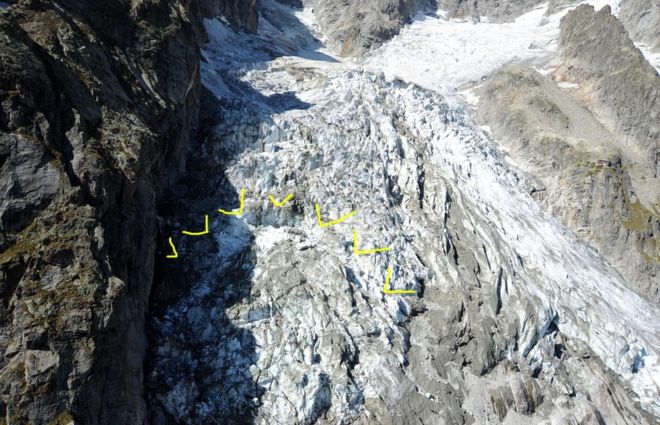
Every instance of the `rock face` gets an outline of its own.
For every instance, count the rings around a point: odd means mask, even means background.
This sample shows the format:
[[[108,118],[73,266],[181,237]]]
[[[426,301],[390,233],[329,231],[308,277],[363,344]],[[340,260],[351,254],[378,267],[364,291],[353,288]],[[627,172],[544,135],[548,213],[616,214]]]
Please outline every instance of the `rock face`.
[[[345,1],[305,0],[302,2],[305,6],[312,7],[322,32],[327,39],[328,46],[338,52],[340,56],[359,55],[379,45],[397,33],[403,24],[419,11],[430,9],[435,6],[434,2],[429,0],[378,0],[374,1],[352,0]]]
[[[658,75],[632,43],[622,25],[604,8],[597,13],[589,6],[580,6],[561,19],[561,62],[552,77],[568,88],[562,89],[553,81],[532,70],[518,66],[503,67],[484,84],[478,115],[482,123],[488,125],[507,150],[513,161],[538,180],[531,190],[544,207],[597,249],[617,267],[632,288],[657,303],[660,292],[657,282],[660,269],[660,252],[656,236],[660,230],[660,195],[657,176],[660,134],[658,125],[660,85]]]
[[[484,85],[479,104],[478,119],[491,129],[514,163],[537,179],[530,189],[533,196],[540,201],[544,208],[558,218],[611,261],[627,280],[632,288],[657,303],[660,299],[657,282],[660,266],[656,236],[660,230],[659,216],[639,201],[636,188],[632,183],[630,170],[640,168],[635,157],[630,158],[625,147],[618,144],[619,138],[609,132],[573,94],[559,88],[555,82],[526,67],[508,65],[488,79]]]
[[[145,405],[142,396],[142,365],[145,348],[144,321],[152,279],[156,232],[156,198],[166,179],[160,175],[181,165],[181,153],[197,123],[200,90],[198,49],[204,38],[201,7],[196,2],[182,1],[64,1],[22,1],[0,10],[0,257],[0,424],[34,423],[144,423]],[[236,27],[255,25],[255,4],[227,1],[212,6],[226,14]]]
[[[555,72],[563,80],[581,84],[594,112],[605,125],[614,132],[631,156],[637,155],[640,166],[646,166],[652,170],[651,177],[657,177],[660,170],[660,124],[660,105],[658,101],[660,94],[660,86],[657,73],[631,41],[624,27],[611,13],[609,6],[603,8],[597,12],[591,6],[583,5],[578,7],[563,18],[561,25],[560,45],[562,54],[562,66]],[[656,195],[655,204],[660,208]]]
[[[447,11],[450,17],[469,17],[477,21],[484,17],[496,22],[508,22],[512,21],[519,16],[544,2],[541,0],[505,0],[501,1],[481,0],[468,1],[462,0],[438,0],[438,8]]]
[[[660,52],[660,4],[643,0],[629,0],[621,2],[618,16],[628,31],[632,39],[637,42],[643,42],[656,52]]]

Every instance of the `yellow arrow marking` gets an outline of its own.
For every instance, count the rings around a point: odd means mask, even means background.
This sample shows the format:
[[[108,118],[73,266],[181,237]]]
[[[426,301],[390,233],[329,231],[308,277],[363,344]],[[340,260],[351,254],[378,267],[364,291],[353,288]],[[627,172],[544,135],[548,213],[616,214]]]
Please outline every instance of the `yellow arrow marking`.
[[[356,211],[352,211],[349,213],[335,220],[327,222],[324,222],[322,219],[320,208],[318,204],[316,202],[315,206],[318,223],[321,228],[323,228],[338,224],[346,220],[351,217],[357,213]]]
[[[240,194],[240,205],[238,210],[229,212],[219,208],[218,212],[219,212],[225,215],[237,216],[241,216],[243,214],[244,208],[245,192],[245,188],[242,188]]]
[[[272,204],[276,207],[281,207],[294,198],[294,194],[290,194],[284,198],[281,202],[277,202],[275,198],[271,195],[268,196],[268,197]]]
[[[417,292],[414,290],[391,290],[390,287],[390,281],[392,274],[392,268],[388,266],[386,279],[383,291],[386,294],[414,295]]]
[[[170,259],[174,259],[178,258],[179,254],[178,253],[171,237],[169,239],[169,244],[171,247],[173,251],[173,254],[168,255],[166,258]]]
[[[204,230],[200,232],[195,232],[183,231],[181,232],[185,235],[192,236],[200,236],[205,235],[209,233],[209,217],[207,214],[205,217],[205,230]]]
[[[353,230],[353,250],[356,256],[357,255],[366,255],[389,251],[392,249],[389,247],[378,248],[372,249],[360,250],[358,247],[358,234],[356,230]]]

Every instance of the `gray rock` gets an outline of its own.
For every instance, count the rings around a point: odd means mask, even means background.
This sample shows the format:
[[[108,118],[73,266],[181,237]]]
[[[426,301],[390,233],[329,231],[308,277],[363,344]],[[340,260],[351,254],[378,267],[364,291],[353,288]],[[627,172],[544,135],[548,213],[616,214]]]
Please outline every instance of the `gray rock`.
[[[657,178],[660,172],[660,125],[660,103],[657,101],[660,95],[660,86],[658,74],[631,41],[623,25],[612,15],[609,7],[605,7],[597,12],[591,6],[581,5],[566,15],[561,22],[560,45],[563,63],[556,73],[561,79],[581,84],[585,93],[593,104],[592,109],[601,122],[607,127],[613,130],[631,156],[635,153],[641,166],[649,167],[653,177]],[[658,203],[657,191],[653,203]]]
[[[48,379],[50,379],[50,375],[57,367],[59,363],[59,354],[48,351],[29,350],[25,352],[25,371],[26,375],[25,379],[28,386],[33,386],[44,383]]]
[[[23,230],[32,220],[38,212],[48,206],[60,189],[66,177],[54,164],[54,160],[43,145],[24,136],[13,134],[0,135],[0,192],[2,196],[0,203],[0,230],[3,234]]]
[[[431,9],[436,5],[430,0],[375,0],[371,1],[355,0],[342,1],[304,0],[304,5],[312,8],[320,26],[322,34],[326,37],[328,46],[338,52],[340,56],[357,56],[381,44],[397,34],[404,23],[410,20],[412,16],[418,12]]]
[[[660,4],[657,2],[642,0],[625,0],[621,1],[618,13],[618,17],[624,25],[632,39],[637,42],[643,42],[657,53],[660,49]]]
[[[191,133],[196,130],[200,97],[199,50],[205,37],[202,21],[205,12],[222,11],[236,28],[256,29],[255,2],[239,1],[189,2],[141,1],[51,1],[16,2],[0,13],[0,274],[0,424],[49,423],[130,424],[143,424],[147,418],[142,386],[146,339],[144,323],[151,287],[156,238],[156,198],[169,173],[175,176]]]
[[[511,22],[521,15],[544,3],[544,1],[538,0],[503,0],[499,1],[485,0],[466,1],[464,0],[439,0],[437,8],[447,11],[449,16],[457,18],[464,17],[469,17],[477,21],[483,18],[487,18],[492,21],[497,22]]]
[[[569,92],[562,90],[551,80],[530,69],[519,66],[506,66],[489,78],[483,86],[477,116],[482,123],[488,125],[496,138],[506,148],[512,162],[531,174],[540,183],[532,186],[531,191],[544,207],[610,260],[626,278],[629,286],[654,302],[660,298],[657,280],[660,267],[656,259],[658,255],[654,240],[660,225],[659,218],[652,207],[641,204],[636,193],[639,186],[652,186],[652,182],[634,185],[629,170],[641,168],[635,156],[629,157],[627,148],[619,144],[620,139],[610,132],[578,98]],[[505,110],[501,106],[504,102],[508,105]]]

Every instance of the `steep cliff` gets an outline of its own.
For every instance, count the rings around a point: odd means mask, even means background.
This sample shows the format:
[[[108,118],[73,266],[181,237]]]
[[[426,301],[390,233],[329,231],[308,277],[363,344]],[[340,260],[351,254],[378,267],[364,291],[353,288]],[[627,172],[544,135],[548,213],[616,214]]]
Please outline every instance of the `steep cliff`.
[[[202,6],[195,1],[47,1],[29,0],[0,8],[0,261],[0,423],[119,423],[142,423],[146,417],[142,393],[142,365],[145,348],[144,321],[153,274],[153,262],[157,227],[155,203],[168,174],[180,167],[186,142],[197,124],[200,93],[199,48],[204,39],[202,14],[223,12],[236,28],[257,26],[254,1],[221,1]]]
[[[651,170],[651,177],[658,177],[660,172],[660,125],[660,105],[657,100],[660,95],[659,75],[634,45],[622,23],[612,15],[609,5],[596,12],[592,6],[582,5],[562,18],[560,40],[562,63],[555,73],[563,80],[580,85],[583,94],[599,120],[617,136],[618,143],[627,150],[631,158],[635,156],[639,166]]]

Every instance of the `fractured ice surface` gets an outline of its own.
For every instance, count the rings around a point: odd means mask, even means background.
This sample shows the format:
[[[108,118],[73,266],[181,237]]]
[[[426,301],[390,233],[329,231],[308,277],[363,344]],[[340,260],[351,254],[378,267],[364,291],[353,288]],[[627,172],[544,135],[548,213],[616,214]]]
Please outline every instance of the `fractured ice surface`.
[[[203,82],[222,102],[222,117],[208,142],[211,161],[218,160],[235,190],[249,188],[245,216],[224,220],[213,229],[220,250],[205,266],[209,274],[158,322],[161,345],[157,350],[155,370],[168,388],[160,399],[173,416],[197,423],[248,416],[262,424],[324,423],[404,423],[402,418],[418,418],[425,423],[451,423],[482,416],[476,404],[494,405],[501,385],[540,387],[545,401],[526,399],[517,403],[531,408],[532,423],[547,417],[583,419],[595,405],[611,419],[635,411],[632,400],[638,400],[646,410],[660,414],[658,390],[660,383],[660,313],[625,287],[615,270],[565,228],[542,211],[529,195],[525,179],[503,161],[488,139],[446,89],[463,82],[457,78],[479,78],[484,71],[476,67],[463,75],[449,57],[436,59],[434,71],[424,72],[423,87],[376,72],[381,69],[406,78],[406,67],[417,67],[415,60],[429,60],[438,53],[410,51],[401,41],[412,34],[414,40],[437,37],[422,21],[404,30],[401,36],[369,58],[364,66],[336,59],[320,49],[302,24],[264,17],[258,36],[234,33],[218,19],[207,22],[210,41],[204,53]],[[373,246],[392,246],[392,252],[359,257],[352,254],[353,228]],[[329,218],[357,210],[358,215],[339,225],[322,230],[317,224],[313,206],[317,201]],[[532,32],[510,25],[500,34],[513,50],[528,46]],[[392,287],[418,290],[419,297],[384,296],[381,291],[388,265],[393,267]],[[600,387],[614,378],[630,388],[635,396],[619,395],[618,403]],[[274,208],[266,196],[296,195],[290,207]],[[552,37],[543,34],[531,52],[552,48]],[[268,2],[272,15],[292,18],[283,6]],[[500,51],[491,61],[482,55],[483,66],[497,67],[505,55]],[[462,59],[478,61],[480,45]],[[523,18],[536,21],[542,16],[536,11]],[[454,33],[447,42],[460,43],[460,35]],[[453,31],[446,21],[435,29]],[[228,151],[235,153],[227,164],[223,158]],[[302,15],[309,26],[313,18]]]

